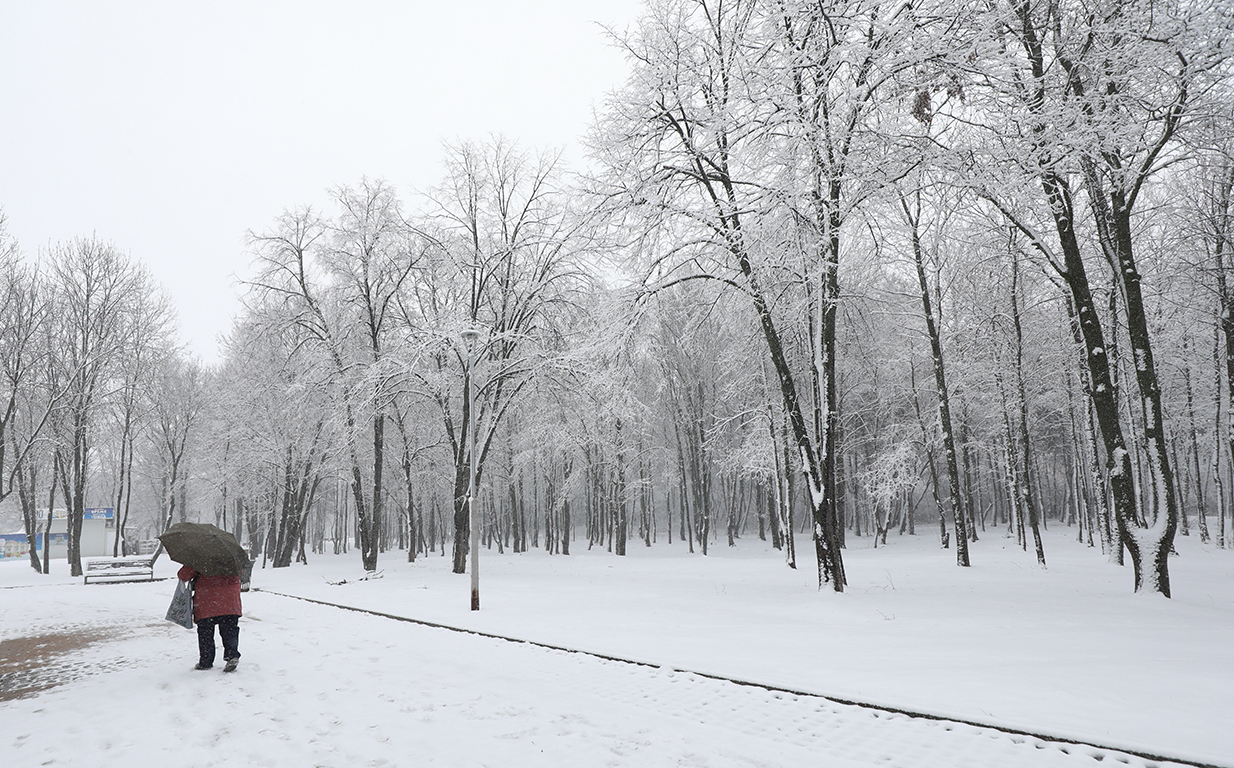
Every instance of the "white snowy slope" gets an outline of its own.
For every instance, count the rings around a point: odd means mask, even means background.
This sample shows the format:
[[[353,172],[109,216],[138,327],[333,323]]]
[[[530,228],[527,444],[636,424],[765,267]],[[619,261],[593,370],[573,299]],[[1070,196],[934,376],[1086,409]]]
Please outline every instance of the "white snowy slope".
[[[545,766],[623,765],[1034,766],[1151,765],[1142,758],[973,727],[908,717],[700,677],[691,670],[1233,767],[1234,737],[1226,726],[1234,709],[1234,555],[1181,538],[1173,566],[1174,600],[1130,595],[1130,574],[1055,531],[1047,541],[1048,572],[993,531],[974,547],[974,568],[961,569],[927,537],[893,539],[889,548],[869,549],[867,539],[848,540],[849,591],[842,595],[816,591],[810,561],[790,572],[765,545],[748,539],[705,558],[662,543],[620,559],[598,551],[551,557],[537,550],[520,555],[484,553],[481,565],[483,611],[468,611],[467,583],[436,554],[407,565],[404,552],[383,554],[383,578],[362,582],[358,555],[310,557],[311,566],[259,571],[245,600],[239,672],[194,672],[195,634],[161,620],[174,582],[84,586],[62,575],[42,578],[21,562],[0,564],[0,765]],[[417,625],[283,597],[274,591],[651,662],[650,668]],[[30,638],[79,637],[81,646],[28,663]],[[163,560],[158,575],[171,575],[175,565]]]

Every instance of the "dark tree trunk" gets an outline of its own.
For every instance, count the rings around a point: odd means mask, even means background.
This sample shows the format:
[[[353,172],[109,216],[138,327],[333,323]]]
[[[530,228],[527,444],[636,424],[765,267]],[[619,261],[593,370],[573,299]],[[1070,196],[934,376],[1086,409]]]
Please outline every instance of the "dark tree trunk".
[[[915,379],[915,364],[910,363],[910,384],[913,394],[913,403],[919,426],[926,455],[926,462],[930,478],[930,491],[938,518],[938,524],[941,548],[948,549],[950,545],[950,537],[946,525],[945,510],[941,500],[939,490],[940,486],[934,458],[933,439],[925,422],[920,405],[920,398]],[[884,526],[883,543],[885,543],[885,528]],[[901,534],[905,526],[901,525]]]
[[[775,549],[781,550],[783,545],[779,505],[782,489],[781,479],[785,474],[787,470],[782,463],[777,432],[775,427],[776,417],[772,403],[768,402],[766,406],[770,441],[774,470],[769,480],[770,485],[767,499],[768,509],[767,513],[772,544]]]
[[[470,527],[467,503],[470,467],[465,455],[462,451],[456,459],[453,498],[454,535],[452,553],[452,572],[458,574],[465,574],[469,549]]]
[[[113,543],[113,557],[123,554],[122,549],[124,538],[124,532],[127,522],[127,514],[122,514],[125,489],[126,470],[129,469],[131,460],[129,456],[131,449],[131,442],[129,436],[131,429],[131,411],[126,407],[119,441],[121,450],[118,463],[117,492],[114,508],[114,513],[116,517],[116,528]]]
[[[1161,394],[1152,351],[1146,311],[1142,300],[1141,277],[1132,255],[1132,229],[1129,203],[1117,189],[1109,193],[1113,241],[1116,247],[1118,273],[1126,306],[1128,332],[1131,343],[1136,379],[1143,409],[1146,456],[1152,488],[1153,513],[1146,527],[1154,532],[1147,538],[1138,534],[1149,532],[1144,529],[1126,537],[1126,544],[1133,555],[1133,565],[1136,571],[1136,589],[1158,592],[1170,597],[1168,562],[1178,521],[1177,498],[1161,400]],[[1227,355],[1234,351],[1234,339],[1227,335]],[[1096,201],[1094,186],[1090,182],[1090,201]],[[1229,356],[1230,364],[1234,367],[1234,356]]]
[[[788,418],[786,414],[784,428],[780,432],[781,439],[780,446],[784,459],[784,470],[780,485],[780,499],[781,524],[784,538],[786,563],[790,569],[796,569],[795,543],[795,526],[796,473],[791,470],[791,445],[788,433]]]
[[[42,570],[43,574],[50,574],[49,566],[51,542],[51,530],[54,518],[54,502],[56,495],[56,483],[61,481],[63,470],[63,466],[59,450],[53,450],[53,471],[49,491],[46,522],[44,530]]]
[[[817,452],[809,435],[792,371],[770,308],[755,277],[753,267],[742,247],[738,246],[733,249],[747,281],[780,388],[783,403],[791,434],[791,443],[796,449],[802,462],[813,514],[815,547],[818,560],[819,586],[830,583],[835,591],[843,592],[846,582],[836,527],[833,479],[834,429],[828,427],[826,435],[820,437],[821,450]],[[834,396],[834,378],[825,385],[829,394]],[[828,417],[823,423],[835,427]],[[834,306],[830,315],[834,321]]]
[[[1068,296],[1066,302],[1069,320],[1078,355],[1080,378],[1085,394],[1085,426],[1089,451],[1088,458],[1102,544],[1108,560],[1121,566],[1123,549],[1116,535],[1117,527],[1109,501],[1110,496],[1098,453],[1098,438],[1092,382],[1085,339],[1072,298]]]
[[[572,524],[569,499],[567,495],[572,468],[572,462],[568,461],[564,471],[563,482],[563,499],[558,530],[560,545],[560,554],[569,556],[570,552],[570,547]]]
[[[87,427],[85,414],[80,412],[74,414],[74,429],[70,480],[71,488],[66,490],[66,499],[69,503],[68,516],[68,558],[71,576],[78,577],[83,573],[81,559],[80,544],[85,507],[85,491],[88,467]]]
[[[625,474],[625,465],[621,422],[618,418],[615,425],[616,443],[616,482],[613,490],[616,518],[614,527],[615,543],[614,551],[617,556],[626,556],[626,545],[629,533],[628,511]]]
[[[1067,285],[1075,304],[1085,351],[1085,357],[1092,388],[1090,396],[1107,458],[1108,475],[1118,533],[1114,546],[1126,546],[1132,553],[1136,568],[1135,586],[1138,591],[1143,585],[1141,552],[1131,533],[1131,527],[1139,527],[1135,492],[1132,476],[1134,470],[1130,452],[1123,433],[1110,365],[1106,353],[1106,343],[1090,288],[1074,228],[1070,193],[1061,181],[1047,176],[1043,180],[1043,188],[1055,212],[1055,221],[1062,245],[1064,260],[1062,276]],[[1157,586],[1168,591],[1168,583]]]
[[[1164,446],[1160,398],[1139,285],[1140,279],[1131,252],[1130,204],[1117,189],[1107,199],[1090,164],[1086,169],[1089,197],[1103,250],[1115,270],[1125,299],[1128,327],[1145,417],[1144,429],[1154,485],[1157,502],[1165,506],[1156,516],[1160,526],[1145,526],[1139,519],[1132,474],[1135,468],[1122,427],[1107,346],[1081,255],[1071,191],[1065,180],[1044,163],[1038,176],[1053,216],[1062,258],[1055,265],[1068,288],[1078,314],[1092,387],[1091,398],[1104,444],[1115,516],[1122,545],[1132,554],[1136,591],[1155,591],[1170,596],[1167,558],[1177,520],[1172,475]],[[1027,1],[1016,6],[1019,36],[1033,76],[1025,92],[1027,108],[1036,116],[1045,113],[1045,49],[1032,16],[1032,6]],[[1044,157],[1051,146],[1045,122],[1034,125],[1034,151]]]
[[[1018,258],[1012,253],[1012,280],[1011,297],[1013,325],[1015,334],[1015,360],[1016,390],[1018,410],[1018,428],[1020,447],[1019,455],[1023,463],[1023,470],[1019,473],[1021,482],[1020,491],[1033,535],[1036,559],[1043,568],[1046,564],[1039,526],[1036,500],[1031,491],[1031,471],[1033,467],[1030,439],[1027,422],[1028,411],[1022,364],[1023,349],[1022,326],[1019,308],[1018,289]]]
[[[368,533],[361,538],[363,550],[362,555],[363,565],[366,571],[373,571],[377,570],[378,554],[381,548],[383,497],[384,439],[385,415],[379,411],[374,417],[373,428],[373,477],[371,513],[368,523]]]
[[[903,210],[911,225],[913,250],[921,297],[923,313],[931,346],[932,359],[940,427],[942,434],[949,484],[949,504],[952,512],[956,543],[957,564],[962,567],[970,566],[968,547],[967,518],[961,494],[959,471],[941,341],[930,296],[930,288],[925,271],[923,250],[920,238],[919,223],[921,200],[918,192],[915,211],[910,208],[906,201],[901,200]],[[940,525],[942,522],[942,510],[940,505]],[[933,476],[933,462],[931,457],[931,472]],[[935,499],[938,503],[938,494],[936,489]],[[937,490],[937,477],[934,484]]]
[[[30,563],[33,570],[42,574],[42,568],[39,560],[37,543],[38,533],[38,512],[36,494],[37,482],[37,473],[34,467],[32,457],[28,457],[26,465],[15,467],[19,503],[21,507]]]
[[[1227,546],[1225,523],[1227,507],[1227,501],[1221,463],[1222,445],[1222,410],[1221,381],[1222,377],[1220,331],[1216,330],[1214,341],[1213,356],[1214,370],[1214,409],[1213,442],[1211,461],[1211,471],[1214,487],[1214,498],[1218,520],[1218,531],[1217,542],[1219,549]]]

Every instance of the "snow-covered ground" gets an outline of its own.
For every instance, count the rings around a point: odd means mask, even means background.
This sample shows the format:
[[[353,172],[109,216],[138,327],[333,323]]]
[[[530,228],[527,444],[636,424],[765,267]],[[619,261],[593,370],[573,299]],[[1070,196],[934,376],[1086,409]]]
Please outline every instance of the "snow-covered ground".
[[[845,595],[817,591],[809,541],[801,539],[802,569],[791,572],[768,546],[752,539],[691,557],[681,545],[632,546],[626,559],[580,548],[570,557],[484,552],[481,561],[482,611],[469,612],[468,578],[451,574],[447,560],[435,554],[408,565],[402,552],[382,555],[383,578],[362,582],[358,553],[311,558],[311,565],[256,572],[241,624],[242,661],[238,673],[194,672],[195,634],[162,620],[173,581],[85,586],[63,573],[39,577],[23,561],[0,563],[0,765],[226,765],[691,766],[1091,766],[1101,762],[1153,764],[1139,757],[844,705],[829,700],[710,679],[711,675],[1221,766],[1234,766],[1234,553],[1182,537],[1171,565],[1174,599],[1131,594],[1131,574],[1071,540],[1073,532],[1052,530],[1046,541],[1048,571],[993,530],[973,547],[973,568],[959,569],[931,536],[892,537],[888,548],[870,549],[870,539],[849,539],[846,560],[851,585]],[[284,596],[293,595],[649,663],[640,666],[342,610]],[[163,559],[157,575],[172,576],[175,565]]]

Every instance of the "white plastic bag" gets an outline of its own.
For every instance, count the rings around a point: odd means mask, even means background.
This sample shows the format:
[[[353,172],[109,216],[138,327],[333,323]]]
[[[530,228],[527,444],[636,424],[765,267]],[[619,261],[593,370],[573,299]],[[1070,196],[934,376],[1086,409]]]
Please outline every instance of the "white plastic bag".
[[[187,581],[178,580],[175,592],[165,618],[190,630],[194,627],[192,597],[192,583]]]

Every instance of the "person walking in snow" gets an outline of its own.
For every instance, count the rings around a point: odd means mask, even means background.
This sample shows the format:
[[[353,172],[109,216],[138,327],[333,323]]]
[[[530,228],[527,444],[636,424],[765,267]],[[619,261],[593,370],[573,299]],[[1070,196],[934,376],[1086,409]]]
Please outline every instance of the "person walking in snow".
[[[216,625],[223,645],[224,672],[231,672],[236,669],[240,656],[238,648],[239,630],[239,619],[242,613],[241,604],[241,580],[237,575],[213,576],[201,575],[187,565],[178,570],[178,579],[194,583],[193,617],[197,627],[199,646],[199,661],[193,669],[204,670],[213,668],[216,651],[214,633]]]

